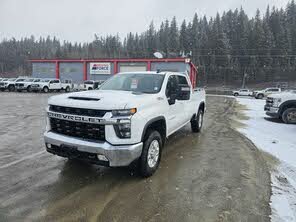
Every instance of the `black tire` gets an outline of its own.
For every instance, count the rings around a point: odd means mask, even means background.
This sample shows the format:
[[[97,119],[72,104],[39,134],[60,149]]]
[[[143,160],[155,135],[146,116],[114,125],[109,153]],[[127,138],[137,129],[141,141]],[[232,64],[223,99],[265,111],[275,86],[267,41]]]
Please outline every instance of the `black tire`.
[[[264,97],[264,95],[262,94],[258,94],[256,98],[259,99],[263,99]]]
[[[93,90],[93,88],[89,87],[88,90]]]
[[[9,91],[11,92],[15,91],[15,86],[13,85],[9,85],[8,88]]]
[[[27,92],[32,92],[31,86],[28,86],[27,88]]]
[[[201,109],[200,108],[198,112],[196,116],[195,114],[194,116],[191,120],[191,128],[193,133],[197,133],[201,132],[203,124],[204,113],[205,112]]]
[[[49,92],[49,88],[46,86],[45,86],[42,91],[45,93],[48,93]]]
[[[289,108],[285,110],[282,115],[282,119],[284,123],[289,124],[296,124],[296,108]]]
[[[236,97],[240,95],[238,93],[234,93],[235,98]]]
[[[70,87],[66,87],[65,92],[70,92]]]
[[[146,134],[143,147],[142,154],[139,160],[140,174],[143,177],[149,177],[153,175],[158,168],[160,163],[162,150],[163,143],[162,138],[159,132],[155,130],[148,130]],[[153,148],[153,144],[157,142],[154,141],[157,141],[159,147],[157,160],[155,159],[151,162],[149,162],[149,158]]]

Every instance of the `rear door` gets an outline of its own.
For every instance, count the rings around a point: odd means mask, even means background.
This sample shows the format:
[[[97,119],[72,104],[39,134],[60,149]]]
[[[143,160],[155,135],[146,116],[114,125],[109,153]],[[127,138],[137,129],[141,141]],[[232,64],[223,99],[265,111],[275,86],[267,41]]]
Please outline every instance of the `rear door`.
[[[50,83],[50,89],[56,90],[57,89],[61,89],[61,84],[59,80],[51,80]]]

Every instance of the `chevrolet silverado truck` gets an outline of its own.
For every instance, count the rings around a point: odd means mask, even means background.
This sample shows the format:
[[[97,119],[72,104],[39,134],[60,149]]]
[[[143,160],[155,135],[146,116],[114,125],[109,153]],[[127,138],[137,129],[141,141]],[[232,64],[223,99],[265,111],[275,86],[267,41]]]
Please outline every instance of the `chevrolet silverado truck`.
[[[267,98],[265,107],[264,108],[266,112],[267,115],[274,118],[278,118],[282,120],[284,122],[288,124],[295,124],[296,122],[296,90],[292,90],[290,91],[289,91],[277,94],[272,94]]]
[[[47,93],[51,91],[59,91],[63,90],[67,92],[71,92],[70,91],[73,87],[73,85],[71,80],[66,80],[63,82],[62,82],[58,79],[42,79],[42,80],[38,82],[31,85],[31,90],[36,92],[37,91],[41,91],[45,93]]]
[[[201,89],[193,89],[188,74],[164,72],[143,72],[139,73],[123,73],[115,75],[107,81],[97,90],[78,92],[54,96],[49,99],[47,111],[47,126],[44,136],[47,152],[71,159],[85,160],[91,163],[112,167],[120,167],[132,164],[138,166],[140,174],[145,177],[151,176],[157,169],[160,163],[162,151],[167,138],[190,122],[193,133],[199,133],[202,128],[205,109],[205,91]]]

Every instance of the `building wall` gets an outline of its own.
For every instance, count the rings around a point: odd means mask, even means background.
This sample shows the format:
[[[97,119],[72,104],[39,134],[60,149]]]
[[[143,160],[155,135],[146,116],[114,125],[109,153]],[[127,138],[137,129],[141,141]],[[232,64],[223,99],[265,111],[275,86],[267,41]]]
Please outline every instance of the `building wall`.
[[[55,70],[55,63],[32,63],[32,76],[36,78],[54,78],[56,77]]]
[[[64,62],[66,63],[61,63],[59,68],[60,72],[60,80],[71,79],[75,83],[81,83],[84,81],[83,70],[83,62]],[[156,71],[158,70],[162,71],[185,72],[190,73],[190,65],[186,63],[182,62],[151,62],[151,71]],[[56,76],[55,63],[45,63],[41,62],[34,63],[33,61],[32,66],[32,71],[33,69],[32,75],[33,77],[46,78],[55,78]],[[103,74],[90,75],[90,63],[87,63],[87,80],[106,80],[114,75],[114,65],[115,64],[111,63],[111,74],[107,74],[101,75]],[[120,71],[120,67],[123,66],[133,65],[138,66],[147,66],[147,64],[142,62],[136,63],[132,63],[118,62],[118,72]]]
[[[73,81],[73,83],[82,83],[83,81],[83,63],[60,63],[60,79],[63,80],[69,79]]]

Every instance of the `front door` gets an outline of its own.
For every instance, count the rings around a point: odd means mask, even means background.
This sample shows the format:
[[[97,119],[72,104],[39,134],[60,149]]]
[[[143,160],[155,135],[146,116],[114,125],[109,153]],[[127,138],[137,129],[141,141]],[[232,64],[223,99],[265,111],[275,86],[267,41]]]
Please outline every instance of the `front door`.
[[[167,122],[168,134],[169,135],[176,131],[180,123],[179,121],[179,117],[181,114],[181,103],[177,102],[177,86],[178,88],[177,82],[177,78],[175,75],[171,75],[168,80],[166,88],[166,98],[168,102],[167,116],[168,116]]]

